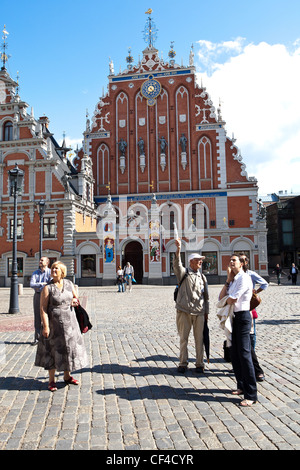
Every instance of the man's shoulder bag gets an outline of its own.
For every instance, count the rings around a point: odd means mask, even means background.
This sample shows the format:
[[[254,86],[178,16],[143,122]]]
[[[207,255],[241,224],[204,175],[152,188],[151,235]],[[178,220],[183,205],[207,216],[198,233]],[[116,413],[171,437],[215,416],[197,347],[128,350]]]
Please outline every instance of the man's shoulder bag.
[[[176,302],[178,294],[179,289],[184,280],[188,275],[188,269],[186,269],[186,273],[185,274],[181,280],[179,284],[180,285],[177,285],[174,291],[174,301]]]

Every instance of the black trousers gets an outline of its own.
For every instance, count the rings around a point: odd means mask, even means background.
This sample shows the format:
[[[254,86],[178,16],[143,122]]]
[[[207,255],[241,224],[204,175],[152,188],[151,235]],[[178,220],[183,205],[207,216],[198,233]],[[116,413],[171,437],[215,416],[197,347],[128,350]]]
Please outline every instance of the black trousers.
[[[35,332],[34,341],[39,340],[40,335],[41,331],[41,324],[40,305],[40,301],[41,293],[39,292],[35,292],[34,295],[33,299],[34,315],[34,324]]]
[[[255,373],[252,359],[251,350],[250,332],[252,319],[249,311],[242,311],[238,312],[234,312],[232,335],[232,346],[231,350],[232,358],[232,364],[237,383],[237,388],[243,390],[245,399],[256,401],[257,399],[257,389]]]

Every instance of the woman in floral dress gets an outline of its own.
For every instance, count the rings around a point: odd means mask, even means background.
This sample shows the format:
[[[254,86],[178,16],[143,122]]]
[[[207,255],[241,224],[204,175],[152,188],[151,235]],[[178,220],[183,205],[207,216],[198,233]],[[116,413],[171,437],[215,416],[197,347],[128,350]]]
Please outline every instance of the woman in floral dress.
[[[35,365],[43,368],[49,371],[49,382],[48,389],[51,391],[56,391],[55,374],[56,370],[64,372],[64,383],[78,385],[78,381],[73,378],[70,374],[70,370],[77,370],[84,367],[87,363],[87,356],[82,335],[80,331],[74,310],[70,307],[77,305],[78,301],[73,283],[65,278],[67,270],[65,265],[58,260],[51,266],[51,273],[52,279],[51,283],[45,286],[41,294],[41,311],[42,333],[38,344],[35,362]]]

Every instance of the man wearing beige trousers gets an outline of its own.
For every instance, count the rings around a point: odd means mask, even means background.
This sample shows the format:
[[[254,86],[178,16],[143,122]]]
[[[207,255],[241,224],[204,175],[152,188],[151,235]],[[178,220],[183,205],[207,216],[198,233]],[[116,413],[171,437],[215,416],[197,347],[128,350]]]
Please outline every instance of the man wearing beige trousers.
[[[176,255],[173,264],[174,271],[179,285],[182,280],[178,293],[176,301],[177,316],[176,317],[177,328],[180,339],[180,352],[178,372],[185,373],[188,366],[188,340],[191,328],[193,330],[196,353],[196,372],[200,373],[204,373],[204,362],[203,358],[204,354],[203,337],[204,321],[207,320],[209,312],[209,303],[208,286],[206,278],[200,271],[204,257],[197,253],[192,253],[188,258],[189,267],[186,270],[182,264],[180,255],[181,249],[181,239],[175,241],[177,248]]]

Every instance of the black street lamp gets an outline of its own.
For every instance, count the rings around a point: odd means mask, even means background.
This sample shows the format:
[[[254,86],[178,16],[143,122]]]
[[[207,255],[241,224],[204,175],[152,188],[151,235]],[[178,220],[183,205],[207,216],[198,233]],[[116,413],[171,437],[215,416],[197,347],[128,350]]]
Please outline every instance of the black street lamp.
[[[39,248],[39,259],[41,259],[42,255],[42,248],[43,230],[43,219],[46,208],[46,204],[44,200],[42,199],[38,202],[39,208],[40,225],[40,229]]]
[[[13,249],[12,272],[10,294],[10,302],[9,313],[12,314],[19,313],[18,285],[17,255],[17,198],[19,193],[21,192],[24,173],[23,171],[19,169],[17,164],[15,164],[15,168],[9,171],[10,192],[10,196],[14,196],[14,207],[13,230]]]

